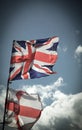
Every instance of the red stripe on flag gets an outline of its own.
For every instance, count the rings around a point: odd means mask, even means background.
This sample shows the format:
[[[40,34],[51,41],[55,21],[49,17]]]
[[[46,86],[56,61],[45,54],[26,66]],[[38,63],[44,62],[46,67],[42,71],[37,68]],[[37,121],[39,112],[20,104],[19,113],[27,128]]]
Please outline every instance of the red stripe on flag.
[[[12,56],[11,60],[11,64],[23,62],[30,59],[29,56],[30,55],[24,55],[20,56]]]
[[[25,106],[19,105],[20,109],[19,110],[19,115],[22,116],[34,118],[36,118],[40,116],[41,110],[29,107]],[[7,109],[12,111],[15,112],[15,103],[13,102],[9,102],[7,106],[6,107]],[[16,105],[17,105],[17,104],[16,103]],[[17,107],[16,106],[16,108],[17,108]],[[17,113],[17,110],[16,111]]]
[[[45,71],[47,74],[54,74],[54,72],[49,69],[45,67],[45,68],[38,65],[39,64],[34,64],[34,66]]]
[[[42,111],[34,108],[24,106],[20,106],[20,111],[19,115],[29,117],[35,118],[39,117],[39,116],[41,112]]]
[[[21,71],[22,67],[21,66],[18,70],[17,68],[17,72],[16,70],[13,74],[10,75],[9,80],[15,79],[13,78]]]
[[[30,65],[34,57],[34,53],[32,53],[32,49],[30,44],[27,44],[28,50],[28,57],[30,58],[27,58],[23,66],[23,72],[22,74],[25,80],[26,79],[28,78],[28,74],[27,73],[30,67]]]
[[[25,73],[21,75],[22,79],[28,79],[29,77],[29,73]]]
[[[39,60],[40,61],[49,63],[54,64],[56,61],[58,57],[59,56],[51,54],[47,54],[40,52],[36,52],[35,56],[35,60]]]

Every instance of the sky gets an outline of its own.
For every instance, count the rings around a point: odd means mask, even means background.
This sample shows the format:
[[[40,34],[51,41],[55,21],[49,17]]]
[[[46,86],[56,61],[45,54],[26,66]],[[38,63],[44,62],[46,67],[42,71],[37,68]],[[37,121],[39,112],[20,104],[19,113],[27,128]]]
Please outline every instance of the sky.
[[[82,21],[81,10],[82,12],[81,5],[81,0],[68,0],[70,1],[62,0],[20,0],[22,1],[16,0],[11,0],[13,1],[7,0],[1,0],[0,5],[0,61],[1,68],[0,83],[0,113],[2,113],[0,116],[0,120],[2,120],[3,116],[4,101],[5,97],[5,93],[9,72],[11,53],[12,45],[12,41],[15,40],[29,40],[36,39],[45,38],[53,36],[58,36],[60,40],[59,42],[58,49],[58,59],[54,67],[54,69],[57,73],[56,75],[52,75],[47,77],[45,77],[38,79],[31,79],[27,80],[13,81],[11,86],[15,89],[21,89],[25,90],[30,93],[31,92],[38,92],[41,97],[42,102],[44,107],[40,120],[34,125],[33,130],[70,130],[81,130],[82,128],[82,75],[81,70],[82,72],[82,36],[81,38],[82,30],[82,24],[81,26]],[[5,130],[9,130],[12,128],[6,127],[5,126]]]

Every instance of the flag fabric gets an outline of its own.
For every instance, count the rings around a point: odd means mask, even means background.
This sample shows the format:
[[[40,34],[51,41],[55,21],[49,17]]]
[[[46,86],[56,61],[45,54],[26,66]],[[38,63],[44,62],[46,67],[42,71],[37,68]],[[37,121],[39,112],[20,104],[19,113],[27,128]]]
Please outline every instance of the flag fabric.
[[[8,95],[7,103],[6,108],[7,112],[6,110],[6,117],[5,121],[8,126],[18,128],[18,130],[31,130],[32,127],[35,123],[40,117],[42,109],[42,106],[39,95],[37,94],[29,94],[23,91],[18,91],[11,89],[10,88]]]
[[[27,79],[38,78],[50,75],[56,73],[53,71],[53,67],[58,57],[57,50],[57,46],[59,42],[59,38],[55,36],[54,37],[42,39],[26,41],[18,41],[14,40],[13,43],[11,59],[10,66],[9,77],[9,81],[14,80],[23,79]]]

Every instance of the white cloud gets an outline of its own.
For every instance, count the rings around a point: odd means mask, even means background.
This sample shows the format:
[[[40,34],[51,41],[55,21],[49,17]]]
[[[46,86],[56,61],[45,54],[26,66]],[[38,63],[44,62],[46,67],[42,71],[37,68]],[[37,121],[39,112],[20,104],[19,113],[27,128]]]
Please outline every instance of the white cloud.
[[[82,93],[77,94],[73,95],[66,95],[59,91],[56,91],[55,94],[56,101],[54,100],[52,104],[49,106],[45,107],[43,111],[40,119],[34,127],[33,130],[35,129],[38,130],[65,130],[65,129],[67,130],[71,129],[69,130],[78,130],[76,129],[81,130],[82,128]]]
[[[80,44],[76,49],[74,55],[75,59],[76,59],[80,66],[81,68],[82,62],[82,46]]]
[[[82,46],[80,45],[76,48],[75,53],[76,58],[78,55],[79,57],[81,53],[82,55]]]
[[[72,94],[68,95],[61,92],[59,89],[61,86],[65,85],[64,81],[62,77],[60,77],[52,84],[44,86],[42,85],[37,85],[29,86],[27,85],[22,87],[22,89],[27,91],[29,93],[39,93],[42,101],[42,104],[45,106],[42,113],[40,118],[37,123],[36,123],[32,129],[33,130],[66,130],[81,130],[82,128],[82,93],[80,93],[73,95]],[[0,86],[1,90],[0,91],[1,98],[0,99],[0,114],[1,112],[2,114],[2,110],[5,96],[5,91],[3,86]],[[1,114],[0,115],[0,117],[2,117]]]
[[[55,88],[56,87],[59,87],[65,84],[62,82],[64,82],[62,77],[59,77],[57,81],[55,82],[54,83]]]
[[[22,87],[22,89],[28,92],[29,93],[39,93],[40,96],[43,104],[45,106],[51,104],[52,101],[53,103],[55,91],[61,86],[63,86],[65,84],[62,77],[60,77],[56,80],[58,81],[56,81],[52,84],[44,86],[43,85],[39,85],[27,86],[27,85]]]

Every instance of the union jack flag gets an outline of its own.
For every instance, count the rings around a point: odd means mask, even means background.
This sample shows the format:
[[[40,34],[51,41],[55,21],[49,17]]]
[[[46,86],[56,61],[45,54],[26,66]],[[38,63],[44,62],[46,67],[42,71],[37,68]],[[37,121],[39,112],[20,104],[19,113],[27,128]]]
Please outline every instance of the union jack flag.
[[[13,80],[23,79],[27,79],[38,78],[50,75],[56,73],[54,72],[53,71],[53,67],[58,57],[57,51],[57,47],[59,40],[59,38],[54,36],[54,37],[47,38],[43,39],[22,41],[18,41],[14,40],[13,42],[12,53],[10,65],[9,78],[10,81]]]
[[[36,123],[39,118],[40,118],[41,114],[43,107],[42,109],[42,104],[40,100],[40,98],[38,94],[29,94],[23,91],[19,90],[19,91],[12,89],[10,89],[8,95],[8,97],[6,107],[7,112],[6,113],[6,124],[11,127],[18,128],[18,130],[31,130],[31,129],[35,123]]]

